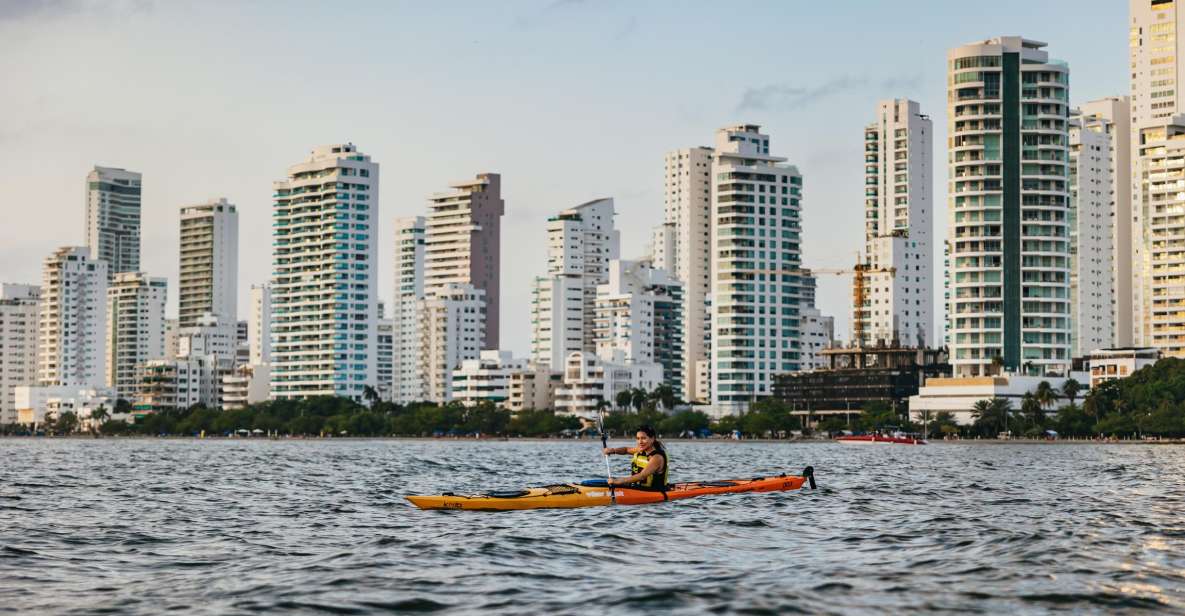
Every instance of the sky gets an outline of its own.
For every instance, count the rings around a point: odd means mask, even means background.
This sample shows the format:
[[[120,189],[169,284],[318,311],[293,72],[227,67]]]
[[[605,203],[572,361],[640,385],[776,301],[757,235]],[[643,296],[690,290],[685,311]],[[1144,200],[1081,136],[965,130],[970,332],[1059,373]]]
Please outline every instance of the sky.
[[[144,0],[0,0],[0,282],[40,283],[42,260],[59,246],[84,244],[85,176],[95,164],[143,172],[143,269],[170,280],[169,314],[175,314],[180,207],[224,196],[240,209],[239,315],[246,318],[250,285],[269,279],[271,185],[319,144],[351,142],[380,164],[380,300],[393,300],[393,219],[425,213],[428,195],[482,172],[501,172],[506,209],[502,230],[502,347],[523,356],[530,349],[530,281],[545,270],[546,217],[599,196],[615,198],[624,259],[645,255],[650,229],[662,220],[663,155],[673,149],[712,144],[716,128],[739,123],[759,124],[771,139],[771,154],[787,157],[804,174],[803,266],[850,267],[863,243],[863,131],[881,98],[911,98],[934,120],[936,313],[941,315],[941,241],[946,235],[946,50],[992,36],[1017,35],[1049,43],[1050,55],[1070,63],[1072,103],[1127,93],[1127,3],[1120,0],[995,0],[989,4],[922,0],[825,2],[794,0],[743,3],[553,0],[482,2],[162,2]],[[822,277],[818,303],[844,336],[850,327],[850,277]]]

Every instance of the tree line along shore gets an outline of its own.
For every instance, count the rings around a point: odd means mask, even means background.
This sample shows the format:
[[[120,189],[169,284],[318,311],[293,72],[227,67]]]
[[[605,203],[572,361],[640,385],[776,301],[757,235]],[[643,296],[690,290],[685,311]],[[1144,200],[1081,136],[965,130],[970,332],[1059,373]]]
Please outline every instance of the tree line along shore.
[[[715,419],[698,410],[662,411],[679,405],[667,390],[653,392],[629,391],[618,397],[618,407],[605,413],[605,431],[616,436],[628,436],[640,425],[651,424],[665,437],[719,434],[761,438],[783,438],[876,430],[890,425],[912,432],[928,431],[931,437],[968,438],[995,438],[1001,433],[1040,439],[1052,431],[1062,438],[1185,438],[1185,360],[1168,357],[1123,379],[1105,382],[1080,397],[1079,385],[1071,381],[1061,390],[1043,383],[1016,408],[1003,398],[976,402],[971,425],[958,425],[949,413],[938,413],[924,426],[913,422],[886,403],[874,402],[852,417],[831,416],[823,418],[793,414],[791,404],[774,398],[758,400],[746,414]],[[590,426],[577,418],[544,410],[508,411],[487,403],[469,407],[458,404],[415,403],[404,405],[372,399],[369,406],[346,398],[326,396],[299,400],[272,400],[229,411],[200,406],[147,413],[130,422],[108,418],[106,410],[98,410],[87,422],[70,412],[48,418],[37,434],[58,435],[89,433],[104,435],[155,436],[232,435],[243,431],[296,436],[368,436],[372,437],[495,436],[550,437],[588,432]],[[0,425],[0,435],[30,434],[27,426]]]

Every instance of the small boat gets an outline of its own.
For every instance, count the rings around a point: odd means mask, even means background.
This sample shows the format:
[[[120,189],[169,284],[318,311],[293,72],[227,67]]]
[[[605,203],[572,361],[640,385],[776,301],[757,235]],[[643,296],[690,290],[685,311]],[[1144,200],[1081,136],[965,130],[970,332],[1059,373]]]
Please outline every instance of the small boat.
[[[890,434],[881,434],[877,434],[855,435],[838,437],[834,440],[844,444],[858,444],[862,445],[879,444],[926,445],[926,441],[915,436],[900,433]]]
[[[799,489],[807,482],[813,490],[816,486],[812,467],[807,466],[801,475],[790,475],[698,482],[675,483],[665,492],[636,489],[622,486],[609,488],[605,479],[601,479],[507,491],[498,491],[468,495],[448,493],[432,496],[406,496],[407,500],[421,509],[450,509],[495,511],[558,508],[570,508],[612,505],[641,505],[715,494],[786,491]]]

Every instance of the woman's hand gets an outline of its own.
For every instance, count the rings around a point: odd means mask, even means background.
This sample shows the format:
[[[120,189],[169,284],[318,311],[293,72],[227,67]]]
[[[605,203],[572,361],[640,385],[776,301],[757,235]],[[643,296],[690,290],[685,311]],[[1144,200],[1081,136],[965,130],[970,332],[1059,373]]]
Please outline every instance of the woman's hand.
[[[609,486],[613,486],[617,484],[617,478],[608,478],[607,481],[607,485]]]
[[[603,454],[606,455],[610,455],[614,453],[614,448],[610,448],[607,447],[603,448]]]

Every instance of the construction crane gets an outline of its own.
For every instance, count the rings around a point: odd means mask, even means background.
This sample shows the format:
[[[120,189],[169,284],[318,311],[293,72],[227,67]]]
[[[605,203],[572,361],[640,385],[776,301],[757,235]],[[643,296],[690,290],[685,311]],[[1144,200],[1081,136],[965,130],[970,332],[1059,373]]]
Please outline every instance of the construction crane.
[[[858,261],[852,268],[802,268],[804,273],[818,274],[853,275],[852,297],[853,301],[853,319],[852,324],[853,342],[859,347],[865,346],[865,321],[863,310],[868,294],[869,283],[867,279],[869,275],[885,273],[891,277],[895,277],[896,267],[873,267],[869,261],[862,262]]]
[[[803,268],[791,270],[759,270],[759,273],[798,275],[820,274],[839,275],[853,275],[853,288],[852,292],[853,306],[853,342],[859,347],[865,346],[865,329],[863,312],[864,304],[868,295],[868,284],[867,277],[872,274],[887,274],[891,277],[895,277],[896,267],[874,267],[869,260],[863,259],[857,254],[857,261],[851,268]]]

